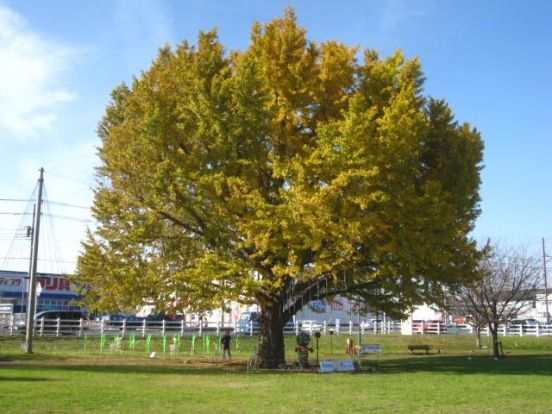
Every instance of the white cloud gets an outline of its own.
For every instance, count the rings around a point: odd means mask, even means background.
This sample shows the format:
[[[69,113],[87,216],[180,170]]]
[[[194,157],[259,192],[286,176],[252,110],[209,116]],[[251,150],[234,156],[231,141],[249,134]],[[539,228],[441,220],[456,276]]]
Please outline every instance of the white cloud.
[[[416,1],[416,2],[405,0],[390,0],[385,2],[380,20],[380,26],[383,31],[395,31],[403,25],[412,25],[414,22],[419,21],[428,15],[429,13],[430,4],[426,1]]]
[[[5,6],[0,5],[0,128],[20,139],[33,138],[45,133],[51,132],[56,118],[59,104],[74,100],[74,94],[63,86],[63,77],[77,54],[76,50],[32,31],[22,17]]]
[[[92,204],[93,193],[91,189],[94,185],[94,168],[98,162],[95,152],[96,139],[83,137],[74,141],[51,145],[38,151],[24,153],[14,161],[11,173],[14,179],[0,181],[0,198],[28,199],[36,188],[40,165],[45,167],[44,180],[45,188],[43,212],[43,220],[41,226],[39,250],[39,272],[74,272],[76,259],[80,249],[80,241],[84,239],[86,228],[94,226],[89,208]],[[11,215],[0,215],[0,269],[26,271],[29,262],[23,259],[29,257],[29,240],[21,236],[24,232],[23,227],[31,224],[31,216]],[[24,210],[27,203],[17,202],[0,202],[0,211],[21,214]]]

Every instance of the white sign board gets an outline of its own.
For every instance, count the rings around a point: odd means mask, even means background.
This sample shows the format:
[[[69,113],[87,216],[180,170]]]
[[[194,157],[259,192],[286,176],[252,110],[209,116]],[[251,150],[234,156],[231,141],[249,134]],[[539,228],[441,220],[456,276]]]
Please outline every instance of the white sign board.
[[[0,304],[0,314],[12,314],[13,312],[13,304]]]
[[[320,372],[326,373],[331,372],[346,372],[355,371],[355,367],[353,361],[349,359],[344,360],[338,360],[320,361]]]
[[[334,361],[320,361],[320,372],[324,373],[333,372],[335,369]]]
[[[368,344],[364,345],[361,345],[360,348],[360,354],[380,353],[381,351],[381,345],[379,344]]]
[[[346,372],[349,371],[355,371],[355,367],[353,361],[349,359],[347,360],[341,360],[337,361],[338,363],[337,370]]]

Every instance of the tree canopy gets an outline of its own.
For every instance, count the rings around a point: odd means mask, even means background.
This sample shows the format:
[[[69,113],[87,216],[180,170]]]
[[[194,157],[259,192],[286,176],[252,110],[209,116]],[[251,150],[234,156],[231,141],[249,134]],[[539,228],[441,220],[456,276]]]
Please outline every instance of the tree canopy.
[[[336,41],[316,43],[307,39],[291,8],[282,17],[265,24],[254,24],[247,50],[226,52],[215,31],[200,32],[195,46],[185,41],[173,49],[164,46],[150,67],[129,85],[117,86],[98,129],[100,137],[98,179],[93,209],[98,225],[83,244],[77,272],[89,305],[101,309],[117,309],[154,299],[161,308],[169,298],[179,298],[194,310],[216,307],[226,299],[259,304],[262,310],[260,361],[277,361],[283,359],[283,342],[275,332],[310,299],[340,295],[360,297],[366,306],[396,313],[422,301],[439,301],[445,286],[452,289],[471,277],[477,255],[475,244],[468,236],[477,216],[483,143],[478,132],[468,124],[458,124],[446,102],[422,95],[424,79],[418,59],[406,59],[400,50],[382,60],[376,51],[349,47]]]

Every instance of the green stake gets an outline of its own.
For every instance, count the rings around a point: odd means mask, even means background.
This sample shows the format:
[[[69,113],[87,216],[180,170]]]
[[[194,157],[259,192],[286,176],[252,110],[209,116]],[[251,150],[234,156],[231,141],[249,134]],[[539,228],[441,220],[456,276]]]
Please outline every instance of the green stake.
[[[102,334],[100,337],[100,354],[103,354],[104,349],[106,340],[106,338],[105,334]]]
[[[206,338],[206,347],[208,355],[210,352],[211,338],[212,337],[208,336]]]
[[[130,336],[129,341],[129,352],[130,350],[134,351],[135,350],[136,342],[136,335],[134,331]]]
[[[166,337],[164,334],[162,338],[163,339],[162,343],[163,351],[163,355],[167,354],[166,353]]]
[[[191,353],[194,354],[195,352],[195,347],[196,335],[192,335],[191,341],[192,341]]]
[[[117,335],[113,338],[113,342],[112,347],[113,345],[113,350],[117,351],[121,350],[122,341],[122,337]]]

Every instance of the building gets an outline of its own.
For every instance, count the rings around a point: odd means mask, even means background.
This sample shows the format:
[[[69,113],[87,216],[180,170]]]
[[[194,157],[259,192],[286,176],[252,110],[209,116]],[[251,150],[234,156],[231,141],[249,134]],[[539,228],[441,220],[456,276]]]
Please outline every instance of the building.
[[[81,298],[76,292],[75,287],[64,275],[49,273],[37,273],[37,312],[53,309],[68,309],[66,310],[80,309],[78,302]],[[13,313],[25,313],[28,297],[28,288],[29,280],[28,273],[15,271],[6,271],[0,270],[0,303],[9,303],[13,304]]]

